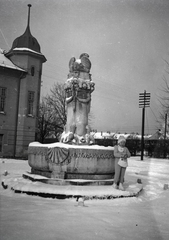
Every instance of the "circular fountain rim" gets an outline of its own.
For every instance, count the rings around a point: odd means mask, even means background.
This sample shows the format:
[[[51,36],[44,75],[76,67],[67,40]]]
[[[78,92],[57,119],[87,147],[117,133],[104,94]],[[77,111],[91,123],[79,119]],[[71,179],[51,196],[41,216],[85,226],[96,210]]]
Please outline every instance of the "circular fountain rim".
[[[70,148],[76,148],[80,149],[81,148],[86,149],[90,148],[88,149],[103,150],[114,150],[114,147],[110,146],[104,147],[106,146],[94,145],[83,145],[67,144],[59,142],[51,143],[46,143],[46,144],[38,142],[31,142],[29,145],[29,147],[49,147],[47,148],[61,147],[69,149]]]

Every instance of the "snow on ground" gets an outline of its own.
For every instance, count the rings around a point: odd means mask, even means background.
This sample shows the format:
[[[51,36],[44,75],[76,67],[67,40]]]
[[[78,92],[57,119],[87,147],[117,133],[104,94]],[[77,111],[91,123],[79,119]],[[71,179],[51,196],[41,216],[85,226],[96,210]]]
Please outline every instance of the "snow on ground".
[[[143,190],[138,197],[122,198],[107,200],[88,200],[84,202],[84,206],[80,206],[75,199],[67,199],[63,200],[48,198],[42,198],[38,196],[32,196],[24,194],[18,194],[9,189],[4,189],[0,185],[0,240],[35,240],[67,240],[72,239],[76,240],[83,239],[88,240],[111,239],[129,239],[138,240],[136,239],[169,240],[168,222],[169,216],[169,190],[164,190],[164,184],[169,184],[169,160],[146,158],[141,162],[140,157],[131,157],[129,160],[129,166],[126,173],[125,180],[128,184],[136,183],[137,179],[141,179],[143,184]],[[8,159],[0,159],[0,174],[1,180],[7,178],[17,178],[22,176],[25,171],[31,171],[27,161]],[[9,174],[4,176],[5,171]]]

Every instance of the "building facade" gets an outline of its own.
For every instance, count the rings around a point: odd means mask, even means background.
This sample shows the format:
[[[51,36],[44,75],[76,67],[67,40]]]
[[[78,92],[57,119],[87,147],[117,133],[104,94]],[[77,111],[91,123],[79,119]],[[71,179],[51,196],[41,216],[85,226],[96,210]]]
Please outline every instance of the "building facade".
[[[31,5],[28,5],[28,21],[26,29],[23,35],[15,39],[9,52],[5,53],[4,51],[0,51],[0,156],[7,157],[26,157],[29,143],[35,141],[35,137],[37,130],[37,121],[40,97],[42,66],[46,59],[44,55],[41,52],[40,46],[37,40],[32,35],[30,29],[30,9]]]

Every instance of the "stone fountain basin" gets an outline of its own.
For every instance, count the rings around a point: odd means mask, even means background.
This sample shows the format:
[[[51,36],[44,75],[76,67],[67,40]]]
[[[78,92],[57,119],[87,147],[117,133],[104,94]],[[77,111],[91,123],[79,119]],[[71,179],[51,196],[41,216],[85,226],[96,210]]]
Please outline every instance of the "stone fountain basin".
[[[95,145],[87,146],[89,145],[73,145],[61,143],[43,144],[38,142],[34,142],[29,144],[28,151],[28,162],[31,168],[31,172],[34,174],[37,174],[51,178],[74,179],[91,179],[95,180],[112,179],[114,175],[114,156],[113,152],[114,148]]]

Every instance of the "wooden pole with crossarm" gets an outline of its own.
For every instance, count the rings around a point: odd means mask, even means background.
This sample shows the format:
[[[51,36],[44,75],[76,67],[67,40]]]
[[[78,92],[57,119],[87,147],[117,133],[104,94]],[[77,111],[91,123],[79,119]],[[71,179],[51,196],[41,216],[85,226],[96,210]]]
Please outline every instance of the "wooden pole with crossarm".
[[[144,93],[140,93],[139,96],[139,108],[142,108],[142,129],[141,144],[141,160],[143,160],[144,152],[144,130],[145,114],[145,107],[149,107],[150,105],[150,93],[147,93],[144,89]]]

